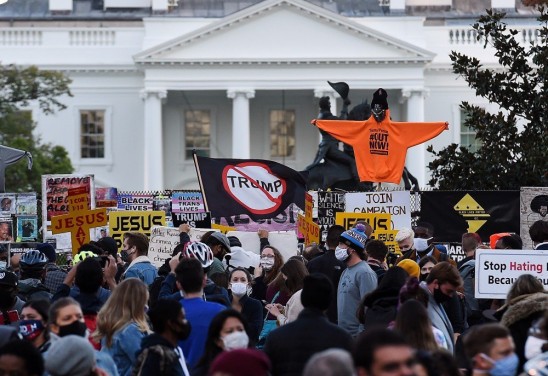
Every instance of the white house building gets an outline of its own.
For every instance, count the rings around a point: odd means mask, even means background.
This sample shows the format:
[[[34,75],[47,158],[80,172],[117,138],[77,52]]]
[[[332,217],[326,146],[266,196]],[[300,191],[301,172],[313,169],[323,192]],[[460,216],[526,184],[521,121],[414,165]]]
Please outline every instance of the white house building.
[[[2,64],[35,65],[43,69],[59,70],[71,77],[73,97],[61,98],[69,109],[47,116],[32,106],[33,117],[43,141],[61,145],[67,149],[77,173],[94,173],[98,186],[113,186],[124,190],[197,189],[197,179],[191,156],[192,149],[216,158],[259,158],[279,161],[297,170],[302,169],[314,160],[320,133],[309,122],[318,114],[318,97],[329,95],[335,104],[338,96],[325,81],[346,81],[351,87],[350,97],[354,105],[371,98],[374,90],[381,87],[387,90],[392,116],[397,121],[449,121],[450,129],[428,143],[409,149],[407,166],[424,186],[428,179],[426,144],[439,149],[453,142],[474,146],[474,135],[463,128],[459,103],[464,100],[491,108],[485,99],[477,98],[462,79],[452,73],[449,52],[455,50],[479,57],[485,66],[497,66],[493,52],[475,40],[471,26],[486,7],[507,9],[511,26],[522,31],[519,35],[523,44],[536,37],[535,13],[514,0],[359,0],[226,0],[11,0],[0,6],[0,58]]]

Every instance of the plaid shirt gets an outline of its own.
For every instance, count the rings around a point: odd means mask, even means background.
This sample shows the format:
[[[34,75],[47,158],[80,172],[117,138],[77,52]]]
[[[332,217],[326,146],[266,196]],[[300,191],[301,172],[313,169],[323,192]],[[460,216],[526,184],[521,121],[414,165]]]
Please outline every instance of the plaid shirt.
[[[67,273],[60,269],[56,264],[52,263],[48,263],[46,267],[46,275],[45,279],[44,284],[49,290],[52,294],[56,294],[55,293],[63,282],[65,277],[66,277]]]

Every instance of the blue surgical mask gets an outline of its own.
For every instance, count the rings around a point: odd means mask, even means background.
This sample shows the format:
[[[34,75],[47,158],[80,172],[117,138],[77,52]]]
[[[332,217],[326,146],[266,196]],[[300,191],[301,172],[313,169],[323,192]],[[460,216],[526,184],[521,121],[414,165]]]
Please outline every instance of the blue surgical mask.
[[[488,371],[490,376],[515,376],[518,368],[519,362],[519,358],[514,352],[512,354],[504,358],[495,361],[488,356],[484,354],[482,354],[483,357],[493,363],[493,367]]]

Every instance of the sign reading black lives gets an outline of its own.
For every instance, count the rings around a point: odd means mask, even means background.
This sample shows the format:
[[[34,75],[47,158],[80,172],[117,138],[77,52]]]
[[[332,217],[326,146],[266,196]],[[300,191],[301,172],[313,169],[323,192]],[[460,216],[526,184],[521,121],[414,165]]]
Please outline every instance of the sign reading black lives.
[[[200,213],[172,213],[173,226],[177,228],[182,224],[186,223],[190,225],[190,227],[197,228],[211,228],[211,212],[202,212]]]
[[[421,193],[421,201],[420,220],[432,224],[434,228],[434,236],[437,241],[444,242],[461,242],[463,233],[475,232],[479,234],[483,242],[487,242],[491,234],[503,232],[514,232],[519,233],[520,216],[519,207],[520,191],[427,191]]]

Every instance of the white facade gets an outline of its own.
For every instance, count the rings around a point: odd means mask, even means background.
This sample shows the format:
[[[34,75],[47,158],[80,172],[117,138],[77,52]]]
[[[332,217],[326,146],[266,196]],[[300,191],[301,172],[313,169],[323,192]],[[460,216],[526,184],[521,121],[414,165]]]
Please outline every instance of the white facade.
[[[393,119],[400,121],[448,121],[451,128],[432,141],[409,150],[407,166],[423,185],[428,181],[427,163],[432,159],[425,151],[426,145],[433,144],[438,150],[452,142],[460,143],[460,102],[464,100],[490,107],[484,99],[476,98],[464,81],[451,72],[450,51],[455,50],[479,57],[485,66],[496,66],[493,51],[483,49],[470,32],[474,19],[433,21],[424,17],[404,16],[347,18],[302,0],[267,0],[221,19],[149,17],[139,22],[106,21],[50,22],[46,20],[0,24],[0,54],[3,64],[36,65],[43,69],[61,70],[71,77],[73,97],[62,98],[68,109],[49,116],[42,115],[35,107],[33,113],[42,141],[62,145],[67,149],[77,172],[94,174],[98,186],[113,186],[125,190],[172,189],[198,188],[192,159],[185,159],[184,110],[208,110],[211,115],[211,156],[222,158],[255,158],[279,160],[298,171],[313,161],[320,134],[309,122],[317,115],[317,99],[323,95],[336,96],[326,81],[346,81],[351,87],[350,97],[356,105],[363,99],[371,100],[374,89],[382,87],[388,91],[388,99]],[[290,109],[295,111],[295,157],[282,159],[271,157],[268,115],[272,109]],[[104,158],[81,158],[80,110],[105,110]],[[518,18],[512,26],[524,31],[523,42],[534,36],[535,18]]]

